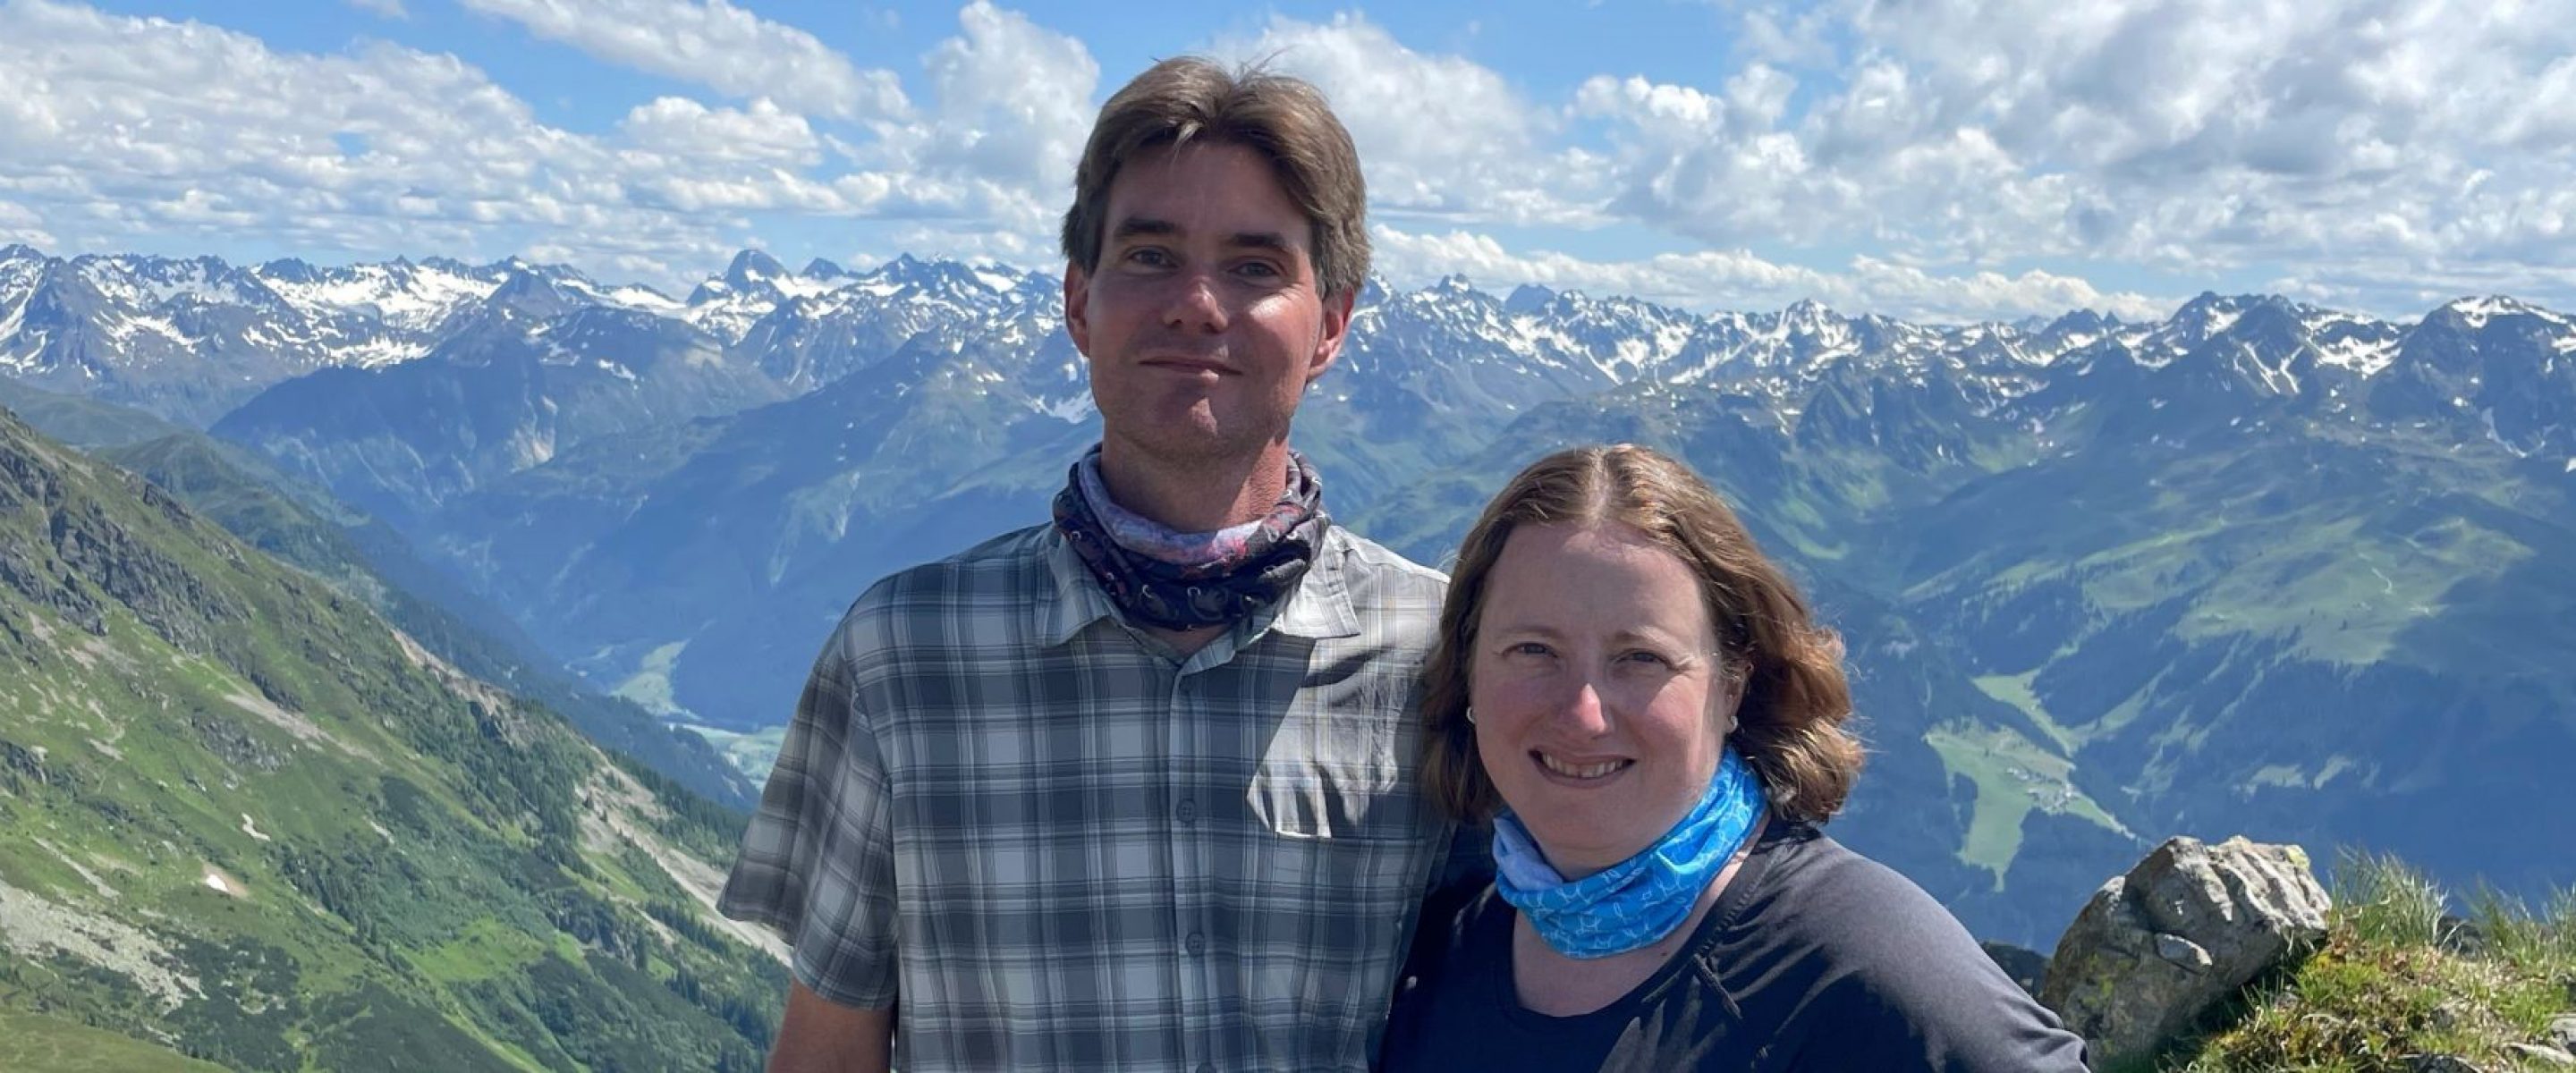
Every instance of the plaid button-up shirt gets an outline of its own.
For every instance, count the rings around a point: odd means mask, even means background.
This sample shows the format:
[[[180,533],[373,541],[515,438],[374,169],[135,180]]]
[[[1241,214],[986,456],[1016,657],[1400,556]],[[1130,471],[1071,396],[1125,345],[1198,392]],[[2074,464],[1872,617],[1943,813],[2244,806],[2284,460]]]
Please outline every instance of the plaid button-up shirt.
[[[773,924],[793,947],[794,975],[828,1000],[879,1009],[899,1001],[896,1062],[908,1073],[963,1069],[1362,1070],[1370,1062],[1406,932],[1450,832],[1417,791],[1416,693],[1446,584],[1442,576],[1334,527],[1291,598],[1186,657],[1128,627],[1053,527],[1036,527],[882,580],[855,603],[817,661],[720,903],[730,917]]]

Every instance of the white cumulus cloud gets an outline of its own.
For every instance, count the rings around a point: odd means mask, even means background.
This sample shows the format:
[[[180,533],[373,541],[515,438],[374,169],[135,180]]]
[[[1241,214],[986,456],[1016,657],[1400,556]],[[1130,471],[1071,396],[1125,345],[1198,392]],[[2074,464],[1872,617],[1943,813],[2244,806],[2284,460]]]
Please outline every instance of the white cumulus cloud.
[[[721,0],[459,0],[468,8],[519,23],[540,37],[568,44],[600,59],[708,87],[739,98],[768,98],[805,113],[849,120],[900,117],[910,109],[897,75],[884,70],[863,70],[804,30],[767,19]]]
[[[919,131],[918,164],[1018,190],[1025,198],[1000,199],[1020,222],[1040,221],[1060,211],[1094,114],[1100,70],[1086,46],[1077,39],[1033,24],[1026,16],[976,0],[959,12],[960,33],[934,47],[923,61],[936,94],[935,119]]]
[[[1700,70],[1640,72],[1609,48],[1550,85],[1411,39],[1355,11],[1316,21],[1272,15],[1211,39],[1175,24],[1146,51],[1266,60],[1323,88],[1359,144],[1390,274],[1536,281],[1714,307],[1761,307],[1804,297],[1897,315],[2016,316],[2078,305],[2143,316],[2170,304],[2135,291],[2268,286],[2320,303],[2403,316],[2458,293],[2501,292],[2576,307],[2576,36],[2557,5],[2446,0],[1727,0]],[[190,242],[368,255],[566,250],[586,269],[673,281],[800,220],[877,220],[859,243],[1049,266],[1074,164],[1100,98],[1133,71],[1106,72],[1078,37],[987,0],[956,8],[955,30],[901,72],[864,67],[811,33],[725,0],[461,0],[467,9],[601,59],[684,83],[631,101],[605,130],[552,124],[490,74],[456,57],[383,41],[304,52],[198,22],[104,12],[69,0],[0,0],[0,239],[90,250]],[[399,37],[439,14],[394,0],[345,0],[392,19],[369,28]],[[893,15],[852,8],[852,24],[891,27]],[[1704,19],[1673,19],[1676,33],[1708,33]],[[1620,256],[1621,245],[1682,252]]]
[[[795,166],[810,166],[821,158],[821,142],[804,117],[784,111],[766,98],[755,100],[747,110],[712,108],[688,98],[663,97],[632,109],[619,126],[629,143],[639,149],[690,159],[727,159]]]
[[[1936,321],[1983,321],[2054,315],[2082,307],[2134,319],[2168,316],[2178,302],[2130,292],[2107,292],[2080,278],[2035,270],[2009,275],[1993,271],[1935,272],[1860,254],[1838,271],[1779,263],[1740,249],[1665,253],[1629,260],[1594,260],[1551,251],[1515,252],[1489,235],[1465,231],[1420,235],[1381,225],[1373,229],[1382,271],[1400,285],[1415,285],[1441,275],[1466,274],[1491,290],[1526,283],[1591,293],[1632,295],[1700,311],[1755,311],[1782,308],[1800,299],[1814,299],[1848,313],[1878,313],[1901,318]]]
[[[42,221],[31,209],[6,201],[0,201],[0,244],[22,243],[40,248],[51,247],[55,242],[55,237],[42,228]]]
[[[1550,109],[1532,104],[1498,72],[1460,57],[1425,54],[1404,45],[1383,28],[1358,15],[1344,14],[1322,24],[1275,17],[1255,39],[1218,41],[1214,52],[1235,61],[1267,60],[1274,69],[1311,80],[1325,93],[1359,149],[1374,209],[1391,214],[1511,223],[1591,225],[1604,222],[1587,182],[1587,154],[1554,144]]]
[[[2284,265],[2300,280],[2350,279],[2336,300],[2381,305],[2409,292],[2413,281],[2508,263],[2544,286],[2576,263],[2566,232],[2576,198],[2565,178],[2576,161],[2576,22],[2549,5],[2410,0],[1968,0],[1940,5],[1831,0],[1821,5],[1754,4],[1742,14],[1745,72],[1776,67],[1815,91],[1807,107],[1769,122],[1718,122],[1665,102],[1708,90],[1596,79],[1575,110],[1612,123],[1622,172],[1623,214],[1708,241],[1870,244],[1905,256],[1982,263],[2029,256],[2088,256],[2185,275]],[[2384,265],[2387,273],[2358,276],[2339,266]]]
[[[247,34],[194,22],[124,16],[57,0],[0,0],[0,157],[0,237],[55,248],[111,250],[192,241],[218,251],[244,241],[316,255],[488,257],[543,248],[596,272],[674,285],[761,238],[753,221],[772,216],[895,220],[922,252],[1043,256],[1097,92],[1098,67],[1082,43],[983,2],[961,11],[958,34],[924,54],[925,105],[883,96],[870,108],[899,105],[904,115],[835,124],[819,94],[853,68],[835,54],[762,79],[709,75],[752,96],[737,106],[667,95],[637,103],[610,130],[586,134],[550,124],[483,71],[454,57],[376,41],[338,53],[291,52]],[[697,23],[659,26],[614,48],[659,49],[673,63],[714,46],[779,49],[792,60],[814,39],[719,5],[675,5]],[[554,6],[525,12],[549,28],[589,26],[601,8]],[[625,9],[628,22],[662,10]]]

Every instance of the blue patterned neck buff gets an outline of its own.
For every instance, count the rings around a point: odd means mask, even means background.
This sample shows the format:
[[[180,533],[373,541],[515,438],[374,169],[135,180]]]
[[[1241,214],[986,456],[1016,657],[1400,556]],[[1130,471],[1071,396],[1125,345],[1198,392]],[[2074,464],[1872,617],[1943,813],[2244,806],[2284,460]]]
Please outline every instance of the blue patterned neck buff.
[[[1567,881],[1549,864],[1524,825],[1507,809],[1496,818],[1493,845],[1499,895],[1527,918],[1548,946],[1571,959],[1597,959],[1640,949],[1668,936],[1688,918],[1698,898],[1754,830],[1766,800],[1760,778],[1730,745],[1707,792],[1688,815],[1656,842],[1625,861],[1579,880]]]

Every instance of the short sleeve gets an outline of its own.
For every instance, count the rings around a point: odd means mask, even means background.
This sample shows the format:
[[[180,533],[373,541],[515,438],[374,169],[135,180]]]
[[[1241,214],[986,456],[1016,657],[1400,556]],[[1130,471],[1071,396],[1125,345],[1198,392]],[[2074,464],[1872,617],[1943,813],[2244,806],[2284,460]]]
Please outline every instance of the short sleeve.
[[[797,979],[826,999],[849,1007],[889,1009],[897,997],[896,900],[889,789],[873,728],[855,703],[847,661],[851,623],[845,620],[810,673],[758,807],[748,826],[717,908],[730,918],[773,926],[793,950],[791,966]]]

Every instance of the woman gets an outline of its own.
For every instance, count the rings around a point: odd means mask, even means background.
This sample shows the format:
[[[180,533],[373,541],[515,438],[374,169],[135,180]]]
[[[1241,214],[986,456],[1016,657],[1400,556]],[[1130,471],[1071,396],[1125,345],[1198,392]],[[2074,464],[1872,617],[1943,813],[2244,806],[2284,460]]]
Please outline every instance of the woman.
[[[2010,981],[1940,905],[1892,871],[1849,852],[1816,829],[1841,807],[1861,762],[1836,637],[1813,623],[1795,590],[1708,486],[1679,462],[1646,448],[1622,446],[1568,449],[1519,474],[1470,530],[1460,554],[1428,673],[1426,783],[1440,805],[1464,821],[1493,821],[1497,881],[1459,910],[1427,921],[1399,991],[1384,1050],[1387,1070],[2082,1070],[2082,1043]]]

